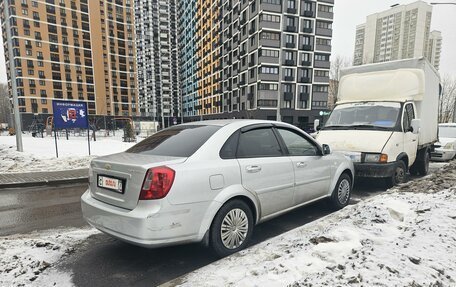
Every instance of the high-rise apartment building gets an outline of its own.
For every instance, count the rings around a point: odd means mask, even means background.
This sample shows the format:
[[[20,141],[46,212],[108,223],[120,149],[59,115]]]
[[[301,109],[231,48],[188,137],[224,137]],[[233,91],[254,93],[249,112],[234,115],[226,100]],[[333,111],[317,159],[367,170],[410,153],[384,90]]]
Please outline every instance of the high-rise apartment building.
[[[433,30],[432,32],[431,30],[429,41],[427,53],[426,57],[430,60],[431,64],[438,70],[440,66],[440,58],[442,46],[442,36],[440,31]]]
[[[176,9],[176,0],[135,0],[135,14],[137,51],[139,103],[141,116],[150,118],[162,122],[162,126],[168,126],[171,118],[177,118],[181,116],[181,102],[179,88],[178,65]]]
[[[367,16],[366,23],[357,26],[356,31],[354,58],[354,65],[389,61],[401,59],[425,57],[429,56],[430,31],[432,12],[432,6],[422,1],[417,1],[406,5],[395,5],[385,11]],[[432,55],[433,57],[440,58],[440,50]],[[436,62],[434,58],[429,58],[430,62]]]
[[[194,2],[179,0],[180,14],[185,15],[181,19],[180,40],[182,55],[181,73],[183,81],[184,114],[190,116],[204,116],[204,118],[247,118],[276,119],[277,114],[284,121],[305,127],[327,107],[332,30],[333,8],[334,0],[309,1],[301,0],[244,0],[204,1],[198,0]],[[198,52],[193,60],[189,53],[193,48]]]
[[[100,1],[78,0],[7,0],[0,3],[3,37],[7,67],[14,64],[19,102],[19,109],[25,119],[34,114],[52,114],[52,99],[82,101],[88,103],[89,115],[134,116],[138,111],[137,107],[134,23],[133,9],[131,0],[110,0]],[[11,26],[12,39],[7,39],[4,8],[9,7],[9,22]],[[14,59],[9,59],[7,42],[12,41]],[[8,80],[11,81],[11,76],[8,72]]]

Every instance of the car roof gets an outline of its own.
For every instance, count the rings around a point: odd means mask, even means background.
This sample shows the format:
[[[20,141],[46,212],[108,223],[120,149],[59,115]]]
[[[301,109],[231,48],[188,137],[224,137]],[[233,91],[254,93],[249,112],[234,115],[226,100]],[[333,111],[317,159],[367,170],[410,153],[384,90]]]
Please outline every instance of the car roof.
[[[225,126],[231,124],[237,124],[242,126],[247,125],[253,124],[270,123],[280,124],[280,122],[264,120],[244,119],[223,119],[219,120],[208,120],[192,122],[185,123],[182,125],[208,125],[221,126]]]
[[[441,123],[440,122],[439,127],[456,127],[456,123]]]

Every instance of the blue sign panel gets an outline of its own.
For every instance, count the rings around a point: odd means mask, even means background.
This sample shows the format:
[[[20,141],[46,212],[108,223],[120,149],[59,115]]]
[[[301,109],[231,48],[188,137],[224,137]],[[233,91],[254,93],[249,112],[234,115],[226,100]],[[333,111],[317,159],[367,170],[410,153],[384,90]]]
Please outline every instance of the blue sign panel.
[[[88,128],[87,102],[67,101],[53,100],[52,104],[53,106],[53,110],[54,124],[56,128],[68,129],[77,128]]]

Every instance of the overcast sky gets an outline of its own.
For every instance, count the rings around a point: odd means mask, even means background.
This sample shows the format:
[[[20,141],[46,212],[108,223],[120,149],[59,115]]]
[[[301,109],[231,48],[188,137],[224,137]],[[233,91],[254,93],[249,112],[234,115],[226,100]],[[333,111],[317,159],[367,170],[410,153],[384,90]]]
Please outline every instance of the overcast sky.
[[[335,0],[335,6],[334,11],[335,15],[333,27],[333,56],[338,55],[352,59],[353,55],[355,36],[355,29],[358,24],[364,23],[367,15],[386,10],[393,4],[407,4],[415,1],[405,0]],[[443,42],[440,72],[446,74],[456,75],[456,5],[437,5],[433,7],[431,30],[438,30],[442,32]],[[4,60],[3,43],[0,46],[0,82],[6,82],[6,69]],[[431,0],[434,2],[456,2],[456,0]],[[0,36],[0,43],[3,41]]]

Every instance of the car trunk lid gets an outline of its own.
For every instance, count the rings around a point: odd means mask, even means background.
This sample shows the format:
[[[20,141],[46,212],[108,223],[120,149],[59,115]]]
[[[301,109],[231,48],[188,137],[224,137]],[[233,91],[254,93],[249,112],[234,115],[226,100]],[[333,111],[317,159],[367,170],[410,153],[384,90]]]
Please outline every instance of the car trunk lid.
[[[124,152],[116,154],[100,157],[92,160],[90,170],[90,188],[92,196],[99,200],[112,205],[130,210],[136,207],[139,197],[144,179],[148,169],[154,167],[182,163],[188,158],[184,157],[177,157],[139,154]],[[118,186],[118,189],[111,187]]]

